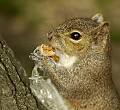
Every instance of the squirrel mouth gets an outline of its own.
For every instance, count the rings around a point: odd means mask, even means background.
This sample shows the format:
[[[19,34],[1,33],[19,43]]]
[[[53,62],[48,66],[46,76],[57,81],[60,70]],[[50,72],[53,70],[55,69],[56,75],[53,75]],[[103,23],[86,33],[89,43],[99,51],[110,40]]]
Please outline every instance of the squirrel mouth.
[[[71,67],[76,60],[76,56],[70,56],[65,53],[61,51],[62,50],[58,48],[54,48],[50,45],[46,44],[42,44],[42,45],[37,47],[33,52],[34,53],[31,53],[29,57],[31,57],[29,58],[35,61],[35,62],[39,63],[42,61],[40,60],[45,60],[46,58],[49,59],[49,58],[53,60],[58,67],[62,67],[61,66],[68,68]]]
[[[52,59],[56,62],[58,62],[60,57],[59,58],[60,54],[60,50],[55,48],[48,44],[43,44],[39,46],[33,51],[34,52],[30,54],[29,57],[31,59],[35,61],[39,61],[40,59],[44,57],[48,57]]]
[[[50,59],[48,58],[52,59],[57,66],[62,66],[67,67],[65,68],[71,67],[72,64],[76,61],[76,57],[74,56],[70,56],[63,52],[63,50],[62,52],[60,48],[55,48],[50,45],[46,44],[43,44],[39,46],[32,52],[34,53],[31,53],[29,57],[31,57],[29,58],[35,61],[39,64],[41,61],[41,60]]]

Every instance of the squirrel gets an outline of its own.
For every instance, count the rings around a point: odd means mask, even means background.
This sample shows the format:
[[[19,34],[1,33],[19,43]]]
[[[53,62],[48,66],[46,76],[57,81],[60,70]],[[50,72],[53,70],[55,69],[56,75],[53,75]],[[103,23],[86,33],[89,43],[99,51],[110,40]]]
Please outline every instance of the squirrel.
[[[68,109],[69,110],[120,110],[120,99],[112,80],[111,65],[111,50],[109,29],[110,27],[108,22],[104,21],[102,14],[98,13],[91,18],[76,18],[68,20],[67,20],[52,31],[48,33],[48,39],[50,43],[49,44],[53,47],[54,47],[56,51],[56,55],[59,56],[59,61],[55,62],[53,59],[49,61],[50,57],[43,58],[43,56],[42,56],[40,61],[43,66],[43,70],[46,71],[47,76],[50,78],[52,83],[64,101],[65,105]]]

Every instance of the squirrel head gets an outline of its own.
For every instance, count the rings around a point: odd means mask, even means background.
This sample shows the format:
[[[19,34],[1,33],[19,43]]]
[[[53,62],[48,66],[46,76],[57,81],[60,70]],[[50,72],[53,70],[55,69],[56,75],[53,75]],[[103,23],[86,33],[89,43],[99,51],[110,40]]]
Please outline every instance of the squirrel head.
[[[103,17],[102,14],[98,13],[91,18],[81,18],[71,19],[66,21],[62,24],[57,27],[59,28],[54,29],[52,32],[48,33],[48,38],[50,42],[51,45],[55,48],[71,56],[75,55],[79,55],[80,53],[84,53],[90,50],[95,50],[93,51],[98,53],[101,52],[109,51],[109,23],[103,21]]]

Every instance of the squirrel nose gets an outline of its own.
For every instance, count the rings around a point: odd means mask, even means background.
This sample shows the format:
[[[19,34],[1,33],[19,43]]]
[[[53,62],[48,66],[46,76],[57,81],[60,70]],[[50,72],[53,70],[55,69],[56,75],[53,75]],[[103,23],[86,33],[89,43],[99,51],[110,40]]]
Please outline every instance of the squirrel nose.
[[[53,36],[49,36],[51,37],[48,37],[48,40],[51,41]]]

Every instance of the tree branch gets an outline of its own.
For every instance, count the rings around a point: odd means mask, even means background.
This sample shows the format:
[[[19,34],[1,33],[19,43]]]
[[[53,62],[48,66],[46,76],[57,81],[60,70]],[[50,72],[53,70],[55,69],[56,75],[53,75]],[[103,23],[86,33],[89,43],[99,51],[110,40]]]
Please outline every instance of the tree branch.
[[[29,80],[27,75],[24,69],[21,65],[19,61],[17,61],[12,50],[10,49],[4,40],[0,37],[0,109],[3,110],[46,110],[46,108],[42,105],[38,103],[36,99],[32,94],[29,87]]]

